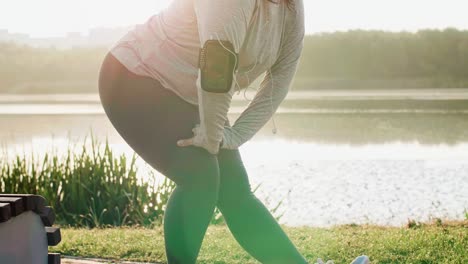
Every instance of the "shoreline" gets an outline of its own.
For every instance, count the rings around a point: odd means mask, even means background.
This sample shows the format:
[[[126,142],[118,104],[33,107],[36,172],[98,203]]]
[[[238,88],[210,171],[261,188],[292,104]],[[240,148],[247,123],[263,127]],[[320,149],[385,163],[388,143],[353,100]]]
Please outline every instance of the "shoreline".
[[[448,88],[440,89],[436,88],[400,89],[355,89],[345,90],[341,89],[299,90],[292,88],[288,94],[285,100],[348,100],[352,101],[357,100],[446,100],[468,100],[468,88]],[[99,93],[65,93],[61,94],[53,93],[24,94],[16,93],[0,93],[0,104],[13,103],[100,103]],[[233,101],[244,101],[244,90],[239,93],[234,94]],[[253,98],[255,91],[245,91],[246,98]]]

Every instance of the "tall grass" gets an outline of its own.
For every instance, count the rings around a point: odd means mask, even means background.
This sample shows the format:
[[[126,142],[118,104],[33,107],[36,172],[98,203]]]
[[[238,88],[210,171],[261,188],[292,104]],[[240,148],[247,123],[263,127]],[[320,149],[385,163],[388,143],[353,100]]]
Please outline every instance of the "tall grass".
[[[161,224],[168,199],[175,188],[175,183],[165,177],[157,177],[152,169],[142,178],[136,165],[137,156],[135,152],[129,160],[125,154],[118,155],[110,148],[107,138],[104,144],[99,143],[91,132],[91,137],[86,137],[80,150],[75,152],[70,145],[63,156],[52,152],[46,152],[40,159],[34,152],[27,156],[25,152],[10,159],[6,154],[0,158],[0,193],[20,193],[37,194],[45,197],[54,209],[57,216],[57,223],[68,226],[79,227],[136,226],[152,226]],[[224,219],[220,211],[216,208],[210,224],[224,224]],[[276,213],[281,201],[271,212]],[[90,138],[91,144],[87,144]]]
[[[0,159],[0,192],[7,193],[23,193],[38,194],[44,196],[55,210],[58,223],[65,225],[93,227],[135,225],[147,226],[161,222],[165,204],[175,186],[173,182],[165,178],[159,184],[153,172],[143,181],[141,177],[137,177],[136,154],[129,160],[124,154],[116,156],[109,146],[107,139],[105,145],[101,144],[91,136],[91,147],[87,147],[88,137],[86,137],[81,151],[75,152],[69,146],[65,155],[60,157],[56,154],[48,153],[44,154],[42,158],[37,159],[33,153],[27,157],[26,152],[11,159],[4,158]]]

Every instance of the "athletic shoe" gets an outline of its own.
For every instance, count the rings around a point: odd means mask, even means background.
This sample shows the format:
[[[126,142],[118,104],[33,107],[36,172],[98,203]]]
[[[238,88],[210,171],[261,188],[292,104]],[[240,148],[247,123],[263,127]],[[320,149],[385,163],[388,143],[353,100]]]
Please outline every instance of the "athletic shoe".
[[[333,264],[335,263],[331,260],[328,260],[326,263],[322,261],[324,260],[320,259],[322,258],[318,258],[316,263],[314,264]]]
[[[364,255],[358,257],[350,264],[370,264],[370,261],[368,256]]]
[[[370,264],[370,261],[368,257],[364,255],[358,257],[350,264]],[[329,260],[325,263],[322,259],[319,258],[315,264],[333,264],[335,263],[331,260]]]

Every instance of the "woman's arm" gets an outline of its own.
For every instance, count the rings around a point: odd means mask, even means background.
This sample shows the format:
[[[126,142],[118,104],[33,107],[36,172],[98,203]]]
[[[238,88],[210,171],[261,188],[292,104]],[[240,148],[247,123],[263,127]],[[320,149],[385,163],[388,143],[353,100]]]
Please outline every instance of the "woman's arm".
[[[194,0],[194,7],[197,19],[201,48],[205,49],[206,53],[206,57],[201,57],[201,62],[202,66],[199,70],[197,82],[197,89],[199,104],[200,124],[193,129],[194,135],[193,144],[204,148],[213,154],[217,154],[223,137],[224,125],[227,119],[227,114],[235,89],[235,69],[230,65],[226,65],[226,59],[234,53],[238,54],[241,47],[244,41],[255,5],[255,1],[247,0]],[[238,63],[238,59],[235,57],[235,67]],[[222,76],[226,73],[231,76]],[[223,83],[228,84],[223,88]],[[207,71],[202,70],[207,67]]]
[[[293,24],[292,30],[288,30],[286,36],[285,43],[282,47],[278,59],[267,73],[257,93],[254,98],[236,121],[232,127],[225,127],[223,138],[222,148],[229,149],[235,149],[249,140],[268,122],[286,96],[296,71],[303,48],[304,30],[303,13],[302,6],[296,5],[295,7],[297,12],[296,23]]]

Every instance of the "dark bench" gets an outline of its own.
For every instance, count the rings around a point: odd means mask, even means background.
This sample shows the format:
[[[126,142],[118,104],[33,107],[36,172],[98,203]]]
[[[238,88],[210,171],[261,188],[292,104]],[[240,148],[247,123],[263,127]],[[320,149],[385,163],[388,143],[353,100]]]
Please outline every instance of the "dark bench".
[[[55,215],[54,210],[50,207],[46,206],[47,202],[42,196],[26,194],[0,194],[0,263],[4,264],[17,263],[39,263],[60,264],[60,254],[48,253],[48,246],[55,246],[59,244],[61,240],[60,228],[52,227],[55,221]]]

